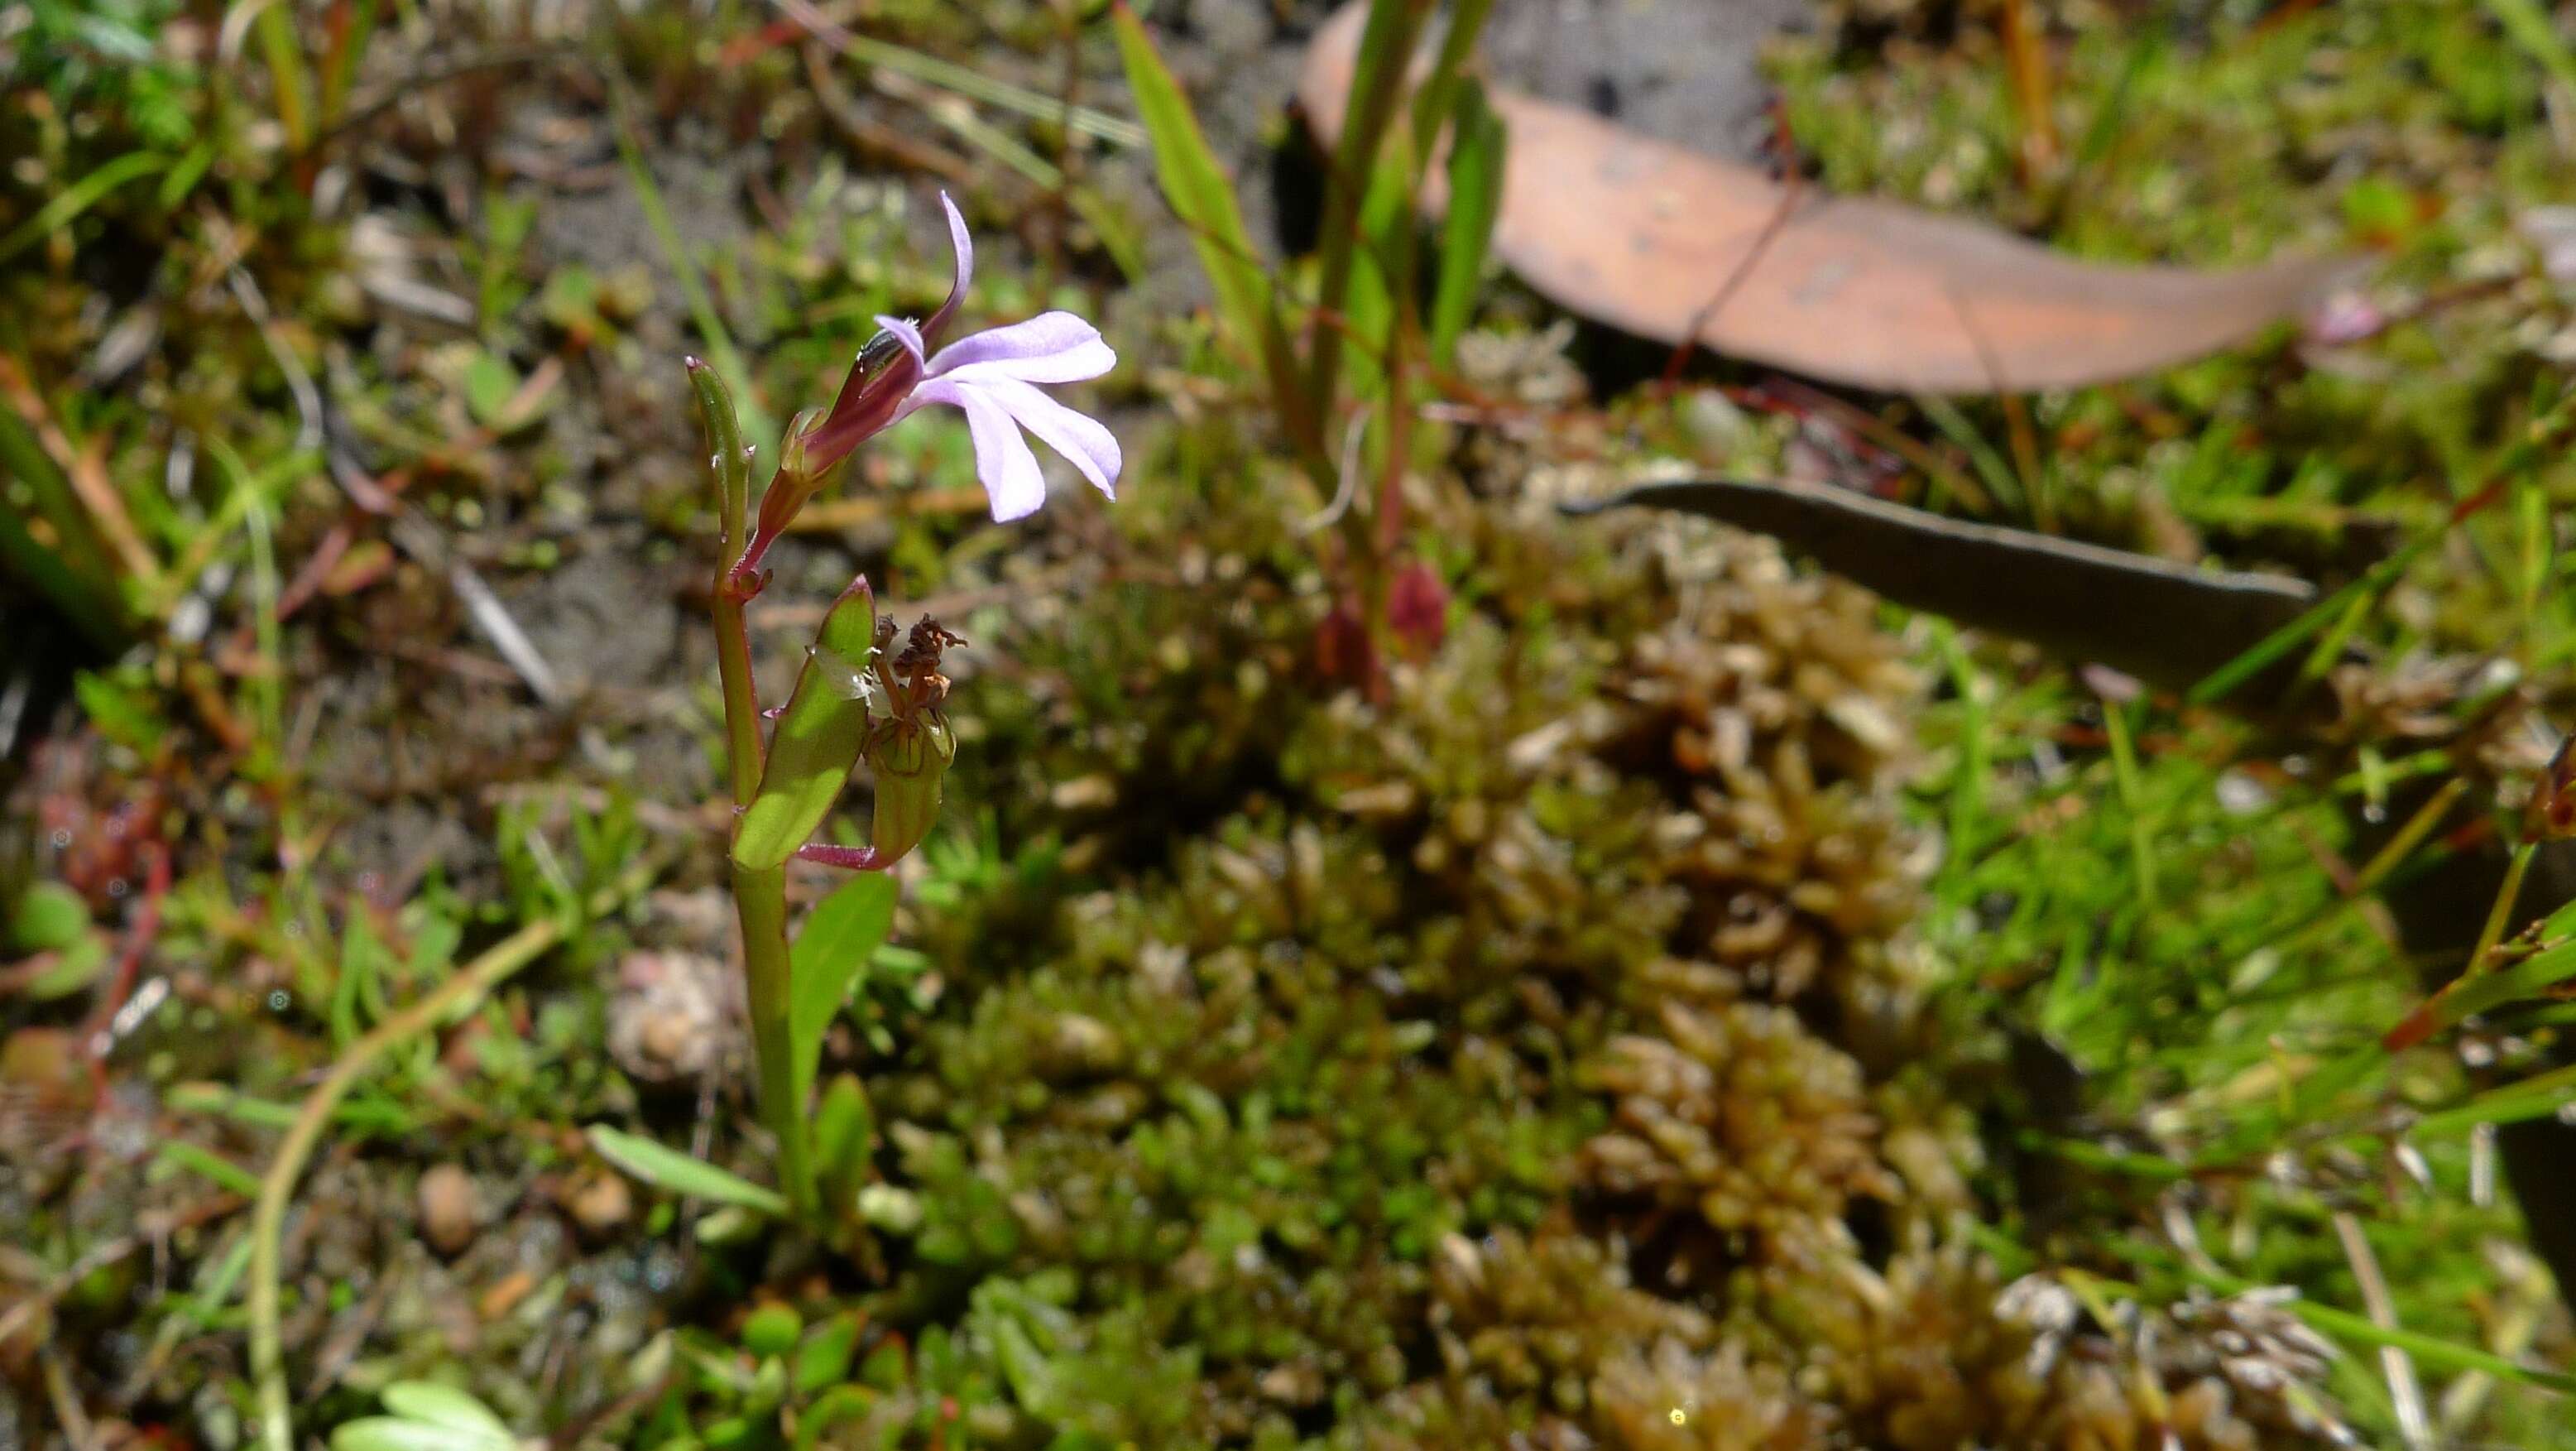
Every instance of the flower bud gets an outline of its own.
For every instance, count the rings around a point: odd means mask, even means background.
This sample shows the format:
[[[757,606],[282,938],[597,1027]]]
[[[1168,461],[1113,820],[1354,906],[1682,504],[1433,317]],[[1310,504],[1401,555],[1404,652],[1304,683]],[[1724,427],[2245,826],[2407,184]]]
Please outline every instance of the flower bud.
[[[864,441],[886,427],[922,379],[923,360],[891,332],[880,330],[860,352],[827,416],[806,428],[799,428],[814,468],[825,472],[842,462]]]
[[[2526,802],[2521,835],[2526,842],[2543,842],[2576,837],[2576,735],[2563,741]]]
[[[760,499],[756,532],[764,539],[777,537],[815,494],[838,477],[848,454],[820,462],[810,440],[825,418],[820,407],[803,410],[791,422],[783,439],[778,470]]]
[[[925,712],[911,719],[890,721],[878,731],[868,750],[868,760],[876,781],[871,845],[885,863],[899,859],[920,843],[936,820],[941,802],[942,780],[957,751],[954,735],[936,712]]]

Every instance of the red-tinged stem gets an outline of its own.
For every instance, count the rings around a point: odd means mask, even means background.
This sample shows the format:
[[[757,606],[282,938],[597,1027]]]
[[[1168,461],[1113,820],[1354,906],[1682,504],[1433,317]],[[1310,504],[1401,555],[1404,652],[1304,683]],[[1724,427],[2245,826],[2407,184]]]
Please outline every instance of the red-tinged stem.
[[[808,1128],[794,1080],[790,1026],[791,1004],[785,877],[782,869],[748,869],[735,864],[732,886],[744,942],[747,999],[759,1076],[759,1107],[778,1143],[780,1177],[789,1202],[798,1215],[811,1219],[819,1200],[808,1144]],[[747,626],[747,605],[763,586],[758,575],[721,563],[713,583],[711,610],[716,631],[731,781],[737,820],[759,793],[765,755]],[[701,387],[718,492],[722,558],[748,537],[750,519],[749,458],[719,379],[693,358],[689,370]]]
[[[746,808],[758,791],[764,751],[759,730],[760,711],[753,678],[746,609],[748,597],[735,593],[723,578],[719,578],[712,609],[717,640],[721,688],[725,710],[732,793],[737,809]]]
[[[818,843],[810,843],[796,849],[795,858],[849,871],[881,871],[894,866],[894,859],[883,855],[873,846],[856,847]]]

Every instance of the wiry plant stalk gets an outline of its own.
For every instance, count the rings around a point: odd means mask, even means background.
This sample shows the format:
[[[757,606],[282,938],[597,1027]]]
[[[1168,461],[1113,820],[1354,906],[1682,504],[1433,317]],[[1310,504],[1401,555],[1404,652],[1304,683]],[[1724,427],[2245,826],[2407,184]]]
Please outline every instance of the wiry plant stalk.
[[[686,361],[705,418],[711,469],[718,486],[721,544],[711,606],[717,636],[719,671],[736,823],[758,795],[764,758],[747,627],[747,605],[758,584],[734,568],[747,537],[750,508],[749,451],[743,443],[729,390],[714,369],[694,357]],[[742,930],[760,1112],[777,1141],[782,1190],[797,1214],[811,1214],[818,1202],[802,1105],[796,1101],[790,1030],[790,981],[784,868],[753,868],[733,866],[733,893]]]

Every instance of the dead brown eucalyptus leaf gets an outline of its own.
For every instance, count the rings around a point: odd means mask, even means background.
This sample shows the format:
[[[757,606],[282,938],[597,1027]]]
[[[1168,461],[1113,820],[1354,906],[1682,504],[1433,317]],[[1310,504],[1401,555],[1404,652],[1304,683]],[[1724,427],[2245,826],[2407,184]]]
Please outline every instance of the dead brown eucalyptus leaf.
[[[1493,251],[1532,287],[1573,312],[1651,339],[1676,344],[1693,331],[1712,350],[1825,380],[1891,392],[1966,394],[2075,387],[2150,373],[2230,346],[2315,302],[2352,268],[2344,258],[2286,257],[2251,268],[2219,272],[2085,263],[1992,227],[1883,200],[1792,190],[1755,170],[1634,133],[1582,111],[1492,87],[1488,97],[1509,128],[1504,187]],[[1307,54],[1298,94],[1312,126],[1329,146],[1339,130],[1367,5],[1353,0],[1318,33]],[[1426,206],[1444,204],[1434,167]]]

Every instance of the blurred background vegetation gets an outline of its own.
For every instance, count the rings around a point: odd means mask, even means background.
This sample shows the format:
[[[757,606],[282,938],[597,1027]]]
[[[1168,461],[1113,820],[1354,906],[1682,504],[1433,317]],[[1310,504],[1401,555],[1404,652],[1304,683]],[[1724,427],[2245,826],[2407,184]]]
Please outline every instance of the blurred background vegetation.
[[[2576,329],[2576,10],[2539,0],[1852,0],[1499,5],[1459,134],[1509,89],[1550,95],[1804,187],[1969,217],[2086,259],[2224,268],[2296,251],[2361,259],[2344,290],[2204,360],[2068,392],[1944,398],[1843,386],[1633,339],[1532,292],[1471,227],[1414,212],[1424,178],[1469,201],[1511,134],[1437,155],[1396,117],[1378,167],[1335,170],[1290,100],[1326,8],[1307,0],[593,6],[582,0],[0,0],[0,1379],[0,1445],[248,1445],[259,1430],[249,1304],[271,1294],[299,1437],[342,1445],[1867,1448],[2576,1445],[2576,1338],[2545,1255],[2575,1216],[2500,1170],[2500,1128],[2552,1122],[2569,1100],[2557,928],[2511,939],[2491,990],[2409,1018],[2464,961],[2570,703],[2568,386]],[[877,313],[927,314],[948,286],[939,189],[977,226],[976,327],[1065,306],[1100,321],[1123,361],[1086,399],[1128,449],[1120,501],[1069,492],[1028,527],[989,526],[962,420],[930,413],[886,435],[778,551],[754,640],[773,684],[851,574],[962,633],[948,811],[825,1048],[847,1107],[849,1235],[824,1244],[609,1164],[586,1129],[631,1129],[760,1179],[722,859],[706,461],[680,357],[710,358],[760,436],[832,390]],[[2297,711],[2227,710],[1895,608],[1756,536],[1681,517],[1557,511],[1650,478],[1822,481],[2038,534],[2309,579],[2327,602],[2286,645]],[[299,1106],[337,1062],[354,1076],[283,1183],[274,1279],[252,1274],[259,1200]],[[2417,930],[2402,890],[2483,860],[2487,886]],[[415,1032],[400,1009],[463,972],[491,990]],[[2564,904],[2527,893],[2506,934]]]

